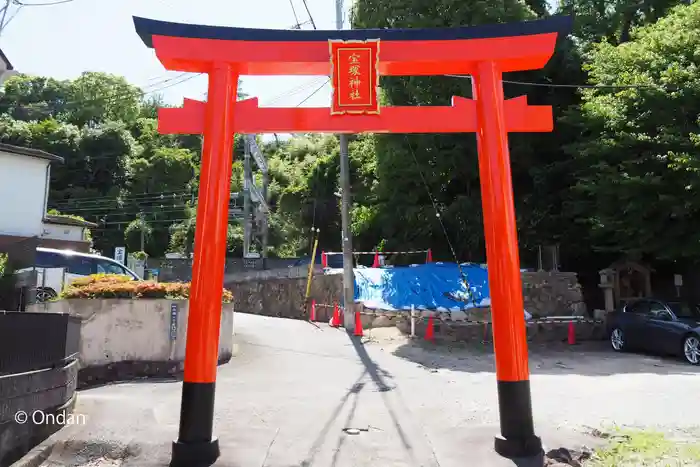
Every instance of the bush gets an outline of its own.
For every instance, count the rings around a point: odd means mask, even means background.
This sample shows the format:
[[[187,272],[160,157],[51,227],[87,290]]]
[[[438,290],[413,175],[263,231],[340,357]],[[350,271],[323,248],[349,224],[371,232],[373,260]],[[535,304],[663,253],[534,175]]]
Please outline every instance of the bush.
[[[189,299],[190,283],[168,283],[148,281],[135,281],[125,276],[109,274],[97,274],[75,280],[61,293],[60,298],[65,299],[96,299],[103,298],[150,299],[163,298],[176,300]],[[233,302],[233,295],[228,289],[223,289],[222,302],[227,303]]]
[[[148,259],[148,255],[146,252],[142,251],[138,251],[131,254],[132,258],[133,258],[138,261],[145,261]]]

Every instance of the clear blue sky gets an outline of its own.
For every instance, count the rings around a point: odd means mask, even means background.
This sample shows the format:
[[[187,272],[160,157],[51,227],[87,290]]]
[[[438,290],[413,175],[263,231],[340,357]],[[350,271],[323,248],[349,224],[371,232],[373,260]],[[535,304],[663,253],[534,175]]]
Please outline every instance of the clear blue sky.
[[[50,6],[12,6],[8,18],[13,18],[0,35],[0,46],[18,72],[55,77],[59,79],[74,78],[84,71],[101,71],[125,76],[127,80],[148,92],[160,93],[169,104],[180,105],[184,96],[201,100],[206,92],[206,76],[197,76],[191,79],[179,78],[179,73],[165,71],[151,49],[146,48],[134,31],[132,15],[177,22],[258,28],[287,29],[297,23],[289,0],[19,0],[26,5],[63,1],[67,3]],[[326,81],[326,77],[251,77],[242,79],[243,90],[249,95],[259,97],[262,105],[289,107],[298,105]],[[335,0],[307,0],[308,6],[318,29],[335,29]],[[302,106],[328,106],[330,98],[330,84],[326,85],[306,101]],[[302,0],[291,0],[299,22],[307,24],[309,19]],[[351,0],[345,0],[346,11],[350,9]],[[302,28],[312,28],[309,23]]]
[[[55,77],[59,79],[74,78],[84,71],[101,71],[125,76],[128,81],[146,90],[161,93],[169,104],[181,104],[183,97],[201,99],[206,91],[206,76],[199,76],[178,84],[182,79],[164,80],[178,77],[179,73],[165,71],[151,49],[146,48],[134,31],[132,15],[177,22],[244,27],[286,29],[297,23],[288,0],[74,0],[67,3],[51,6],[11,6],[9,17],[16,14],[0,36],[0,47],[18,72]],[[260,97],[261,105],[296,106],[328,79],[324,77],[256,77],[242,78],[242,88],[248,95]],[[335,0],[306,0],[318,29],[335,29]],[[330,97],[330,85],[326,85],[304,104],[304,106],[328,106]],[[308,16],[301,0],[292,0],[299,22],[308,22]],[[57,0],[21,0],[25,4],[53,2]],[[302,28],[312,28],[309,23]],[[157,89],[173,85],[161,91]],[[350,0],[345,1],[348,9]]]

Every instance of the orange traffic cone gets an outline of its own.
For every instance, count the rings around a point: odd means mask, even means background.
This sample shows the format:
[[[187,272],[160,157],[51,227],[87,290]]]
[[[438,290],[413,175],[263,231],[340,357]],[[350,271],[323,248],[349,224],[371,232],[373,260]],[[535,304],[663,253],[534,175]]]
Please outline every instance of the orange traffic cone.
[[[330,325],[333,327],[337,327],[336,328],[340,326],[340,313],[339,308],[337,303],[334,303],[334,308],[332,317]]]
[[[572,320],[569,324],[568,331],[568,344],[571,345],[575,345],[576,343],[576,338],[574,322]]]
[[[434,318],[435,317],[431,316],[428,319],[425,334],[425,340],[427,341],[434,342],[435,338],[434,337]]]
[[[310,315],[309,320],[313,322],[314,321],[316,321],[316,305],[315,300],[312,300],[311,305],[310,311]]]
[[[426,260],[426,263],[430,263],[433,262],[432,255],[432,249],[428,249]]]
[[[380,266],[380,264],[378,252],[375,251],[374,258],[372,266],[374,268],[379,268]]]
[[[363,332],[361,316],[360,312],[356,312],[355,315],[355,325],[354,336],[362,337],[363,336]]]

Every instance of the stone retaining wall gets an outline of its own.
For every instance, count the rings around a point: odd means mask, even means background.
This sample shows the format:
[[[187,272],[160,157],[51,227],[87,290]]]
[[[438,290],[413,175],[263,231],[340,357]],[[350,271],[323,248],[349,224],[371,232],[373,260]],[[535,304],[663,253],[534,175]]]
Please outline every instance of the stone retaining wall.
[[[226,284],[225,287],[233,291],[234,299],[234,305],[237,312],[241,312],[260,315],[298,319],[308,319],[307,310],[304,309],[304,301],[307,281],[306,277],[302,278],[278,278],[260,279]],[[342,275],[320,275],[314,276],[311,286],[311,298],[320,304],[331,304],[341,301],[342,293]],[[331,318],[332,309],[319,307],[317,317],[318,321],[325,321]]]
[[[307,279],[303,278],[269,278],[227,283],[226,287],[234,292],[235,309],[240,312],[263,315],[299,319],[308,319],[304,306],[304,301]],[[522,274],[525,309],[535,317],[550,316],[583,315],[586,311],[581,289],[575,273],[561,272],[528,272]],[[313,278],[310,297],[320,304],[331,304],[342,301],[342,274],[334,275],[317,275]],[[490,310],[486,308],[470,313],[467,318],[490,321]],[[319,321],[330,319],[331,309],[318,307]],[[462,313],[461,320],[466,317]]]
[[[453,322],[445,322],[435,319],[434,324],[434,334],[437,342],[493,342],[492,327],[490,323],[476,324]],[[528,341],[537,343],[560,342],[566,342],[568,338],[569,322],[529,322],[526,327]],[[605,340],[607,336],[604,322],[588,320],[574,323],[576,342],[582,341]],[[421,338],[425,335],[427,320],[423,319],[418,319],[415,326],[416,337]],[[410,334],[410,319],[403,318],[397,322],[397,327],[404,334]]]
[[[576,273],[570,272],[546,272],[526,272],[522,274],[523,284],[523,293],[525,309],[535,317],[578,315],[586,315],[586,309],[581,288]]]

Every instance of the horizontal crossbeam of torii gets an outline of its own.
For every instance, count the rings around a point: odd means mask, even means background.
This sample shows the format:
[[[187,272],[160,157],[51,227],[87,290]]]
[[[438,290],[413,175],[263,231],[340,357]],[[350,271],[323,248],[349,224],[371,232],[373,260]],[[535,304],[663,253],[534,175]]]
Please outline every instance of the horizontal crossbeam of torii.
[[[417,75],[476,74],[476,65],[485,60],[498,63],[500,72],[540,69],[548,61],[554,50],[558,33],[570,27],[570,19],[566,17],[553,17],[548,19],[530,22],[447,29],[315,31],[285,31],[188,25],[134,18],[136,29],[146,45],[154,48],[160,61],[170,70],[206,73],[210,71],[212,63],[234,63],[239,75],[329,75],[331,71],[328,44],[329,38],[351,41],[373,39],[382,40],[378,70],[380,75]],[[383,107],[379,115],[331,115],[326,108],[279,108],[259,107],[256,98],[237,103],[232,131],[236,133],[281,133],[290,132],[363,133],[443,133],[476,132],[476,105],[473,100],[455,96],[451,106]],[[529,106],[525,96],[505,101],[506,132],[552,132],[552,115],[550,106]],[[189,134],[204,133],[204,103],[187,99],[183,108],[167,108],[159,111],[159,129],[162,133]]]
[[[159,132],[203,134],[192,283],[190,297],[179,437],[173,444],[172,467],[211,465],[219,455],[218,443],[213,434],[214,393],[217,365],[219,329],[234,134],[318,132],[347,133],[476,133],[477,139],[495,354],[501,435],[495,442],[496,451],[509,458],[541,455],[542,445],[534,430],[529,381],[528,354],[508,142],[508,132],[552,132],[552,111],[550,106],[529,106],[525,96],[504,100],[502,83],[503,73],[543,68],[553,54],[558,36],[569,32],[572,21],[569,17],[554,16],[538,21],[439,29],[387,29],[331,31],[269,30],[179,24],[134,17],[137,33],[168,70],[208,74],[208,102],[187,99],[182,108],[159,109]],[[237,83],[242,75],[330,75],[333,92],[330,108],[260,108],[256,98],[236,102]],[[471,75],[473,98],[453,97],[451,106],[379,106],[378,88],[379,76],[434,76],[439,75]]]
[[[455,96],[452,100],[453,106],[393,106],[383,107],[380,115],[359,115],[337,116],[330,114],[328,108],[271,108],[259,107],[257,97],[237,102],[232,131],[241,134],[310,132],[321,133],[468,133],[477,131],[476,105],[473,100]],[[528,106],[525,95],[504,101],[507,132],[551,132],[553,127],[551,106]],[[206,102],[185,98],[183,108],[161,108],[158,113],[158,131],[163,134],[203,134]],[[347,120],[352,120],[352,126],[348,125]]]

